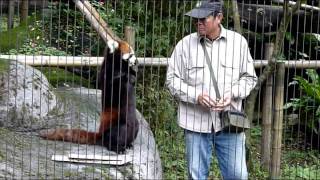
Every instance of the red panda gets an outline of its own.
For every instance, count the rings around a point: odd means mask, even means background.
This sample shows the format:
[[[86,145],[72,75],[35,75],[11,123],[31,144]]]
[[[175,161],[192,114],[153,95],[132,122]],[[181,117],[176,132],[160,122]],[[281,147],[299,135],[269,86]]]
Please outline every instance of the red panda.
[[[136,77],[136,58],[132,49],[128,43],[124,41],[116,42],[118,41],[108,41],[103,63],[101,67],[98,82],[99,80],[99,87],[102,91],[102,111],[100,117],[100,124],[98,132],[90,132],[79,129],[54,129],[44,130],[40,132],[40,137],[50,140],[54,140],[65,141],[83,144],[99,144],[108,148],[109,150],[117,152],[123,152],[127,148],[131,146],[138,133],[139,123],[136,117],[135,87]]]

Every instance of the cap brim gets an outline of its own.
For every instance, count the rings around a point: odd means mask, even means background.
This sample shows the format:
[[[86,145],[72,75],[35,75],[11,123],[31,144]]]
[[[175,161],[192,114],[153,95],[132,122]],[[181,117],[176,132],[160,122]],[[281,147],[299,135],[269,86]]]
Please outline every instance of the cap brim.
[[[189,16],[193,18],[197,18],[199,19],[208,17],[211,13],[212,15],[212,11],[208,10],[198,9],[193,9],[184,15]]]

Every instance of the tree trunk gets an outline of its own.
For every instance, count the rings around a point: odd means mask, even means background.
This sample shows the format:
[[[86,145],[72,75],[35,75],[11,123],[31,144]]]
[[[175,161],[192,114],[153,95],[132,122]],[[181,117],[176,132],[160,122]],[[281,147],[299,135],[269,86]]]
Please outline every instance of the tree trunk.
[[[99,20],[103,20],[100,18],[95,18],[94,13],[91,13],[93,9],[93,8],[88,9],[83,3],[81,0],[73,0],[73,1],[78,9],[84,14],[84,16],[89,22],[92,26],[98,33],[100,36],[107,44],[108,40],[114,40],[113,37],[109,36],[111,35],[107,33],[107,31],[100,22]]]
[[[237,32],[241,34],[242,34],[241,24],[240,21],[240,17],[238,8],[238,4],[236,0],[232,0],[232,7],[233,15],[234,27],[236,31]]]
[[[26,21],[28,16],[28,12],[29,2],[28,0],[23,0],[21,1],[20,14],[20,23],[22,23]]]
[[[277,64],[276,80],[275,97],[275,116],[273,126],[273,140],[272,151],[271,172],[271,179],[276,179],[280,177],[281,157],[282,138],[283,130],[283,114],[284,92],[284,83],[285,69],[284,62],[281,62]]]
[[[112,38],[113,39],[118,41],[122,40],[108,27],[108,24],[104,21],[95,8],[91,5],[89,1],[85,0],[82,1],[83,4],[88,10],[92,16],[92,18],[95,18],[104,29]]]
[[[14,15],[15,1],[11,0],[10,2],[9,0],[8,7],[8,17],[7,28],[8,30],[13,28],[14,26]]]
[[[271,74],[267,79],[266,84],[263,95],[262,118],[262,128],[261,149],[261,164],[264,169],[270,172],[270,167],[271,147],[271,129],[273,113],[272,114],[273,86],[273,75]],[[266,43],[265,46],[265,59],[266,59],[270,60],[272,55],[274,46],[273,43]]]
[[[125,26],[125,34],[124,32],[125,36],[125,39],[129,44],[132,48],[134,51],[135,49],[135,31],[133,27],[131,26]]]

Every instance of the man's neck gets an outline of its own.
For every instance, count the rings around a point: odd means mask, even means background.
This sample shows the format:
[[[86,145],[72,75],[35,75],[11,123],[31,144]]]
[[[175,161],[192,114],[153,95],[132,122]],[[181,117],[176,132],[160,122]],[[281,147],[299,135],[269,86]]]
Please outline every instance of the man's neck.
[[[220,35],[221,31],[221,27],[219,25],[219,28],[215,31],[210,34],[212,35],[208,35],[207,38],[211,40],[213,40],[217,39]]]

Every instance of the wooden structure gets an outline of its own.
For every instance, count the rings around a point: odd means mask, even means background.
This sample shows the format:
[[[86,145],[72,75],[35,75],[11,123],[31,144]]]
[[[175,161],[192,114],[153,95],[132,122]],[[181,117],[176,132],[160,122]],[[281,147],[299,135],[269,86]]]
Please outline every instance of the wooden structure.
[[[55,67],[59,66],[63,67],[67,66],[72,67],[97,66],[101,66],[104,57],[82,56],[45,56],[41,55],[37,56],[29,55],[0,55],[0,59],[16,60],[23,63],[33,66],[55,66]],[[289,60],[285,62],[285,68],[295,68],[299,69],[312,68],[320,68],[320,60]],[[168,58],[150,57],[137,57],[139,66],[151,66],[166,67],[168,64]],[[254,60],[254,64],[255,68],[262,68],[268,64],[268,60]]]

